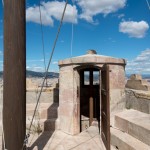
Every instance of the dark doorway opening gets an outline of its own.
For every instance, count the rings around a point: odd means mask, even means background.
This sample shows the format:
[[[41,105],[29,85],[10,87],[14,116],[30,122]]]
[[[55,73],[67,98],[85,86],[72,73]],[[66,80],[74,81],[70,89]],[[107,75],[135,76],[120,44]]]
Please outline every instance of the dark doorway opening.
[[[110,150],[110,101],[110,91],[109,87],[110,85],[109,80],[110,78],[109,71],[110,73],[109,66],[110,65],[104,64],[102,68],[95,68],[93,67],[81,69],[79,72],[80,78],[80,125],[80,132],[84,131],[85,130],[90,126],[91,126],[93,121],[97,121],[99,129],[100,134],[103,142],[107,150]]]
[[[97,121],[99,125],[100,123],[100,70],[96,68],[88,68],[80,70],[80,130],[81,132],[85,130],[91,125],[93,121]]]

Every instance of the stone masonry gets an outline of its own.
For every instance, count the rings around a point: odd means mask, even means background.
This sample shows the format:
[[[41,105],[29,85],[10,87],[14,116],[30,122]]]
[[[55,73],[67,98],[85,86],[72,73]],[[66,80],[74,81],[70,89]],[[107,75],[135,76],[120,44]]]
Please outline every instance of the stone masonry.
[[[108,64],[110,69],[110,77],[109,75],[110,81],[110,111],[111,113],[119,110],[123,110],[125,107],[125,65],[126,63],[124,59],[120,59],[107,56],[99,55],[90,51],[88,54],[81,56],[67,59],[59,61],[60,72],[59,81],[59,107],[58,118],[60,122],[60,129],[65,132],[72,135],[78,134],[80,131],[80,99],[77,94],[77,90],[78,90],[80,84],[79,69],[82,67],[86,68],[91,67],[95,67],[102,68],[104,64]]]
[[[140,90],[149,91],[150,89],[150,84],[146,81],[148,80],[142,79],[142,76],[138,74],[133,74],[129,77],[131,78],[127,81],[126,88],[135,89],[136,90]]]

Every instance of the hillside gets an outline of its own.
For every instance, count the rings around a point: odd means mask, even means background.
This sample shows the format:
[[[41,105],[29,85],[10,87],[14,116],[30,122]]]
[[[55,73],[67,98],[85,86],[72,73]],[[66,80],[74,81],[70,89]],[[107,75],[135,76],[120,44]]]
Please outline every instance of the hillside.
[[[44,77],[44,72],[38,72],[27,70],[26,73],[26,77],[34,77],[39,78]],[[53,72],[48,72],[48,78],[59,78],[59,73]],[[143,74],[142,77],[143,79],[147,79],[150,80],[150,74]],[[125,75],[127,79],[129,79],[131,75],[132,74],[127,74]],[[0,71],[0,79],[3,75],[3,71]]]
[[[27,70],[26,73],[26,77],[29,77],[40,78],[44,77],[44,73],[42,72],[38,72]],[[52,72],[48,72],[48,76],[46,77],[51,78],[58,78],[59,77],[59,73]],[[0,78],[2,78],[3,74],[2,70],[1,72],[0,70]]]

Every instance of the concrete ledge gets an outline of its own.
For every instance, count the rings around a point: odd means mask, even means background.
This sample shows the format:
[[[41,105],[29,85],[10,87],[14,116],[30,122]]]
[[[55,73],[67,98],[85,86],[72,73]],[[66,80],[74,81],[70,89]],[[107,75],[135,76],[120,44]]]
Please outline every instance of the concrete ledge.
[[[150,91],[137,90],[133,89],[126,88],[125,91],[127,92],[131,92],[136,96],[134,97],[140,98],[144,98],[150,100]]]
[[[117,129],[111,128],[111,144],[117,148],[117,149],[122,150],[150,150],[150,146],[147,145],[135,138],[126,133],[123,132]]]
[[[135,110],[126,110],[122,112],[115,115],[115,126],[121,130],[122,131],[127,133],[141,141],[146,144],[150,145],[150,115],[148,114],[143,113]]]
[[[125,65],[126,63],[127,62],[123,59],[115,58],[107,56],[92,54],[86,54],[88,55],[77,56],[79,57],[69,58],[64,60],[60,60],[59,62],[59,66],[73,64],[82,64],[87,63],[85,64],[89,63],[88,64],[92,63],[96,64],[94,63],[101,64],[106,64],[104,63],[111,64],[116,64]]]

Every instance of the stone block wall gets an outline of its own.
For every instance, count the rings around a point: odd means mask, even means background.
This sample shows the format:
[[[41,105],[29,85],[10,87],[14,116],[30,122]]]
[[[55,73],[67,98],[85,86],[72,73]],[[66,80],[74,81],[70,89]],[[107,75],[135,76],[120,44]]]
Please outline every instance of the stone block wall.
[[[124,66],[120,65],[110,65],[110,71],[111,69],[110,74],[110,111],[111,113],[119,111],[124,109],[125,107],[125,100],[126,102],[125,97],[125,73]]]
[[[58,113],[60,124],[60,129],[67,133],[72,135],[77,134],[80,132],[80,99],[77,95],[77,87],[79,87],[79,75],[77,71],[73,69],[78,65],[69,65],[67,66],[62,66],[60,67],[59,86],[59,100],[60,98],[59,105],[59,115]],[[120,65],[110,65],[110,111],[112,115],[114,111],[115,112],[125,109],[125,77],[124,66]],[[98,65],[98,67],[102,67],[102,65]]]
[[[60,129],[69,134],[75,134],[79,133],[79,111],[80,105],[78,100],[77,99],[77,87],[78,77],[76,73],[73,69],[73,66],[65,66],[67,67],[62,67],[60,68],[59,85],[59,100],[60,98],[59,105],[59,115],[58,113],[60,124]]]
[[[43,89],[40,99],[40,103],[49,103],[54,102],[58,103],[59,101],[59,88],[57,88],[51,87],[53,88],[49,88]],[[37,91],[37,89],[27,90],[26,93],[26,101],[27,105],[29,103],[36,103],[37,101],[37,100],[39,93],[40,87]]]
[[[126,94],[126,109],[134,109],[145,113],[150,114],[150,92],[140,90],[139,92],[139,90],[135,90],[126,88],[125,92]]]
[[[59,83],[59,111],[58,116],[60,124],[60,129],[65,132],[72,135],[77,134],[80,132],[80,98],[77,93],[81,92],[76,89],[80,89],[80,85],[79,76],[78,70],[85,68],[95,67],[97,68],[101,68],[104,64],[108,64],[110,67],[110,113],[114,112],[118,110],[123,110],[125,107],[125,72],[124,68],[126,63],[124,59],[115,58],[107,56],[99,55],[98,56],[94,50],[90,51],[85,55],[79,56],[80,57],[69,58],[64,60],[60,60],[59,63],[60,70]]]

